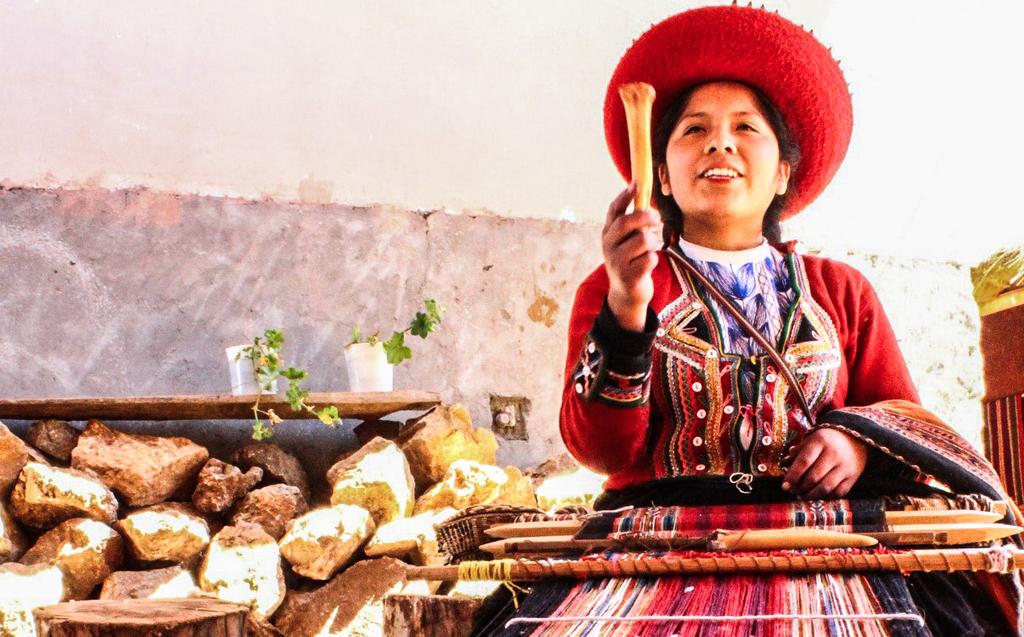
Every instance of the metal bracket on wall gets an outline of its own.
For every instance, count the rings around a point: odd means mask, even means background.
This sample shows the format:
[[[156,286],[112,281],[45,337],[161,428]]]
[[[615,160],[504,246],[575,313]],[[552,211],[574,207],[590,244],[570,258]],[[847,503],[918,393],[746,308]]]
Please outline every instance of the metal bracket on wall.
[[[507,440],[528,440],[528,434],[526,424],[526,418],[530,411],[531,404],[529,399],[519,396],[508,396],[490,395],[490,405],[492,416],[492,430],[495,435]]]

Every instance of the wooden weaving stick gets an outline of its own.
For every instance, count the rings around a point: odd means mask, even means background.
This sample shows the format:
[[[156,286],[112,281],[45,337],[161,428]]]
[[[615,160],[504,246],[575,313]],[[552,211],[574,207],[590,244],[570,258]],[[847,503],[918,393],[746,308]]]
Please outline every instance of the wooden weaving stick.
[[[925,524],[994,523],[1005,518],[1005,512],[973,510],[940,510],[933,510],[885,511],[885,520],[887,525]]]
[[[767,529],[740,531],[717,531],[703,536],[691,538],[653,539],[649,542],[609,539],[597,539],[577,540],[570,536],[527,537],[499,540],[481,545],[480,550],[496,555],[556,553],[579,550],[588,551],[630,547],[653,548],[698,548],[725,551],[744,551],[822,548],[862,548],[876,545],[878,541],[865,535],[818,529],[800,528],[796,529]]]
[[[1005,513],[974,510],[940,510],[889,511],[885,513],[885,522],[890,525],[915,524],[994,523],[1004,517]],[[583,519],[571,519],[567,520],[537,521],[493,525],[484,532],[489,536],[498,539],[574,534],[585,524]]]
[[[486,579],[521,581],[555,578],[623,577],[724,573],[797,573],[820,572],[935,571],[1008,572],[1024,569],[1024,551],[1009,546],[996,549],[947,549],[915,550],[896,553],[763,555],[733,555],[724,553],[700,556],[673,556],[653,557],[645,555],[625,556],[609,559],[591,557],[576,560],[542,559],[538,561],[521,559],[443,566],[407,567],[406,578],[439,581],[458,581],[465,573],[475,570],[487,575]]]
[[[905,509],[892,509],[886,511],[886,515],[897,513],[906,515],[915,514],[923,516],[930,514],[940,514],[954,510],[953,509],[933,508],[907,508]],[[1005,518],[1009,511],[1009,506],[1006,501],[996,500],[992,502],[992,509],[991,513],[996,513],[1000,516],[999,519]],[[977,509],[968,509],[966,510],[956,510],[959,511],[977,511]]]
[[[583,525],[585,521],[581,519],[571,519],[569,520],[537,521],[514,523],[506,523],[494,525],[484,531],[486,535],[496,539],[503,539],[559,535],[568,535],[575,534]]]
[[[968,523],[947,525],[904,525],[888,527],[886,531],[851,533],[810,528],[767,529],[742,531],[720,531],[704,537],[688,538],[656,538],[630,537],[577,540],[570,535],[509,538],[483,544],[480,550],[496,555],[557,553],[571,551],[593,551],[617,548],[689,548],[705,546],[713,550],[730,551],[775,550],[813,548],[850,548],[871,546],[880,542],[887,546],[952,545],[974,544],[994,541],[1020,533],[1024,528],[1009,525]]]
[[[990,542],[1021,533],[1024,529],[1013,525],[995,524],[964,523],[947,525],[939,524],[915,524],[890,526],[884,531],[862,533],[877,539],[880,543],[890,546],[925,545],[960,545]]]
[[[651,85],[643,82],[621,84],[618,90],[625,110],[630,151],[631,177],[637,188],[634,194],[634,210],[645,210],[649,208],[653,184],[653,161],[651,149],[651,113],[656,91]]]

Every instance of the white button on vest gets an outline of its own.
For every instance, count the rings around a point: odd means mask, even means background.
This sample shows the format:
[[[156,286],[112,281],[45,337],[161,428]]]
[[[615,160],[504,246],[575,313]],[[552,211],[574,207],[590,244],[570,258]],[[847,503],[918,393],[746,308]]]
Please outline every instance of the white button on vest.
[[[726,405],[722,411],[726,414],[731,414],[735,411],[732,405]]]
[[[771,437],[766,435],[762,439],[762,444],[766,446],[770,445],[772,441]]]
[[[589,353],[594,353],[596,349],[596,345],[592,342],[590,343],[589,343],[587,348]]]
[[[696,412],[697,417],[701,419],[705,418],[707,414],[706,410],[702,409],[701,409]]]
[[[767,471],[767,466],[764,464],[760,464],[756,467],[759,472],[763,472]]]
[[[702,464],[699,464],[694,468],[698,471],[703,471],[706,469],[706,465]]]
[[[765,377],[765,380],[770,383],[775,382],[777,379],[776,375],[772,373],[768,373]]]
[[[662,328],[658,328],[656,331],[656,335],[659,337],[663,337],[666,333],[666,331]]]
[[[691,386],[692,390],[695,392],[700,392],[702,389],[702,384],[699,382],[694,382]]]
[[[707,351],[706,356],[708,358],[713,358],[717,357],[717,352],[716,350],[712,348]]]
[[[693,445],[698,447],[702,445],[703,441],[701,437],[698,436],[693,439]]]
[[[575,386],[575,390],[578,394],[583,392],[583,387],[580,383],[576,383]]]

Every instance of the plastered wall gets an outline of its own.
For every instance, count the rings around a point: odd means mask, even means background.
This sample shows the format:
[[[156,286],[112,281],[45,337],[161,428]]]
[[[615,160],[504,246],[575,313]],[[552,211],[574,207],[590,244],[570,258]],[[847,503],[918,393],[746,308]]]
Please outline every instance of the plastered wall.
[[[310,370],[310,390],[347,390],[342,348],[355,324],[387,332],[408,322],[423,298],[435,298],[448,308],[442,326],[427,340],[412,339],[414,358],[396,369],[396,388],[439,391],[446,401],[467,404],[477,425],[490,425],[490,395],[521,396],[531,401],[526,440],[502,442],[500,460],[528,467],[562,450],[557,425],[567,323],[575,287],[601,261],[598,224],[338,205],[311,205],[125,190],[0,189],[0,360],[0,397],[116,396],[213,393],[230,391],[224,347],[242,343],[271,326],[284,329],[286,362]],[[966,269],[957,264],[825,251],[860,268],[873,281],[889,313],[926,405],[954,424],[969,440],[980,441],[980,371],[976,318]],[[329,456],[355,444],[347,426],[339,431],[287,422],[278,440],[306,455]],[[243,422],[138,424],[145,432],[191,433],[219,444],[246,439],[248,424]],[[329,460],[310,458],[317,467]]]

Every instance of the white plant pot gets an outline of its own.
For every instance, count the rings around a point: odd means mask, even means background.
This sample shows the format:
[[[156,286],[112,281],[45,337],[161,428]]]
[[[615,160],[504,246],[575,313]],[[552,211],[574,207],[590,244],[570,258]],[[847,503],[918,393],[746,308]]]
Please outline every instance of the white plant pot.
[[[250,345],[238,345],[226,348],[225,352],[228,360],[231,383],[231,394],[236,395],[250,395],[262,393],[256,381],[252,362],[245,354],[243,350]],[[272,382],[271,393],[277,393],[277,380]]]
[[[393,390],[393,365],[389,364],[382,343],[379,342],[373,345],[366,343],[356,343],[347,345],[345,349],[345,357],[350,389],[354,392],[389,392]]]

